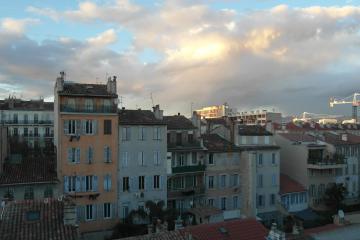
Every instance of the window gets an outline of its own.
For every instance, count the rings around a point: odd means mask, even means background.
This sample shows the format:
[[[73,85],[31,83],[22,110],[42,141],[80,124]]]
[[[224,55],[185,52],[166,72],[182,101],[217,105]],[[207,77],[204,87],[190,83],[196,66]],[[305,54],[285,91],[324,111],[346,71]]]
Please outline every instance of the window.
[[[14,123],[18,123],[18,115],[19,114],[15,113],[13,115],[13,121]]]
[[[53,191],[52,187],[48,186],[47,186],[44,191],[44,198],[49,198],[53,197]]]
[[[352,166],[353,168],[352,169],[353,175],[356,175],[356,164],[353,164]]]
[[[275,199],[275,194],[271,194],[270,197],[270,205],[275,205],[276,197]]]
[[[122,130],[122,141],[129,141],[131,139],[130,136],[130,127],[123,127]]]
[[[226,197],[222,197],[221,200],[221,210],[226,210]]]
[[[76,190],[76,176],[68,176],[70,177],[65,176],[64,178],[65,190],[67,190],[69,192],[75,192]]]
[[[239,185],[239,175],[237,174],[233,174],[232,177],[232,186],[235,187]]]
[[[77,122],[76,120],[64,120],[64,133],[67,134],[72,135],[76,134]]]
[[[24,128],[24,136],[28,136],[28,128]]]
[[[160,152],[158,151],[154,151],[154,165],[158,165],[156,166],[160,165]]]
[[[309,193],[311,197],[315,197],[316,194],[315,189],[315,185],[313,184],[311,184],[309,189]]]
[[[123,192],[129,191],[129,177],[123,177]]]
[[[111,191],[112,182],[111,175],[112,174],[108,174],[104,176],[104,190],[108,192]]]
[[[111,150],[109,146],[105,146],[104,149],[104,161],[105,163],[109,163],[113,162],[111,160]]]
[[[38,114],[36,112],[34,115],[34,123],[38,123]]]
[[[110,120],[104,120],[104,135],[111,135],[112,133],[112,121]]]
[[[27,124],[28,122],[28,115],[26,113],[24,116],[24,123]]]
[[[188,142],[191,143],[193,142],[193,135],[194,134],[190,133],[188,135]]]
[[[277,185],[277,178],[276,174],[273,174],[272,177],[272,185],[275,186]]]
[[[208,159],[209,164],[212,164],[210,165],[214,164],[213,153],[209,153],[209,161]]]
[[[154,175],[153,188],[155,189],[159,189],[160,187],[160,176],[158,175]]]
[[[138,152],[138,162],[139,166],[145,166],[144,152],[140,151],[142,152]]]
[[[145,176],[139,176],[138,179],[139,187],[138,185],[139,190],[144,190],[145,186]]]
[[[103,215],[105,219],[111,218],[111,203],[104,203],[104,206],[103,211],[104,209]]]
[[[94,132],[95,128],[94,130],[95,121],[93,120],[85,120],[84,123],[83,129],[85,134],[90,135],[94,134],[95,130]]]
[[[86,205],[86,220],[93,220],[94,218],[94,209],[93,205]]]
[[[220,182],[220,186],[223,188],[227,187],[226,186],[226,175],[221,175]]]
[[[69,163],[80,163],[80,148],[68,148],[68,154],[67,158]]]
[[[176,145],[182,145],[182,134],[180,133],[176,133]]]
[[[128,167],[128,159],[129,155],[128,152],[122,152],[122,165],[124,168]]]
[[[183,153],[177,156],[179,156],[178,162],[178,166],[184,166],[186,163],[186,154],[183,154]]]
[[[34,136],[39,136],[38,129],[36,126],[34,129]]]
[[[210,206],[214,206],[214,199],[210,198],[208,200],[208,205]]]
[[[209,176],[208,179],[208,185],[209,189],[213,189],[214,187],[214,176]]]
[[[50,129],[51,128],[47,127],[45,129],[45,136],[50,136]]]
[[[276,165],[276,153],[272,153],[272,164],[275,165]]]
[[[122,209],[122,218],[124,219],[128,217],[129,213],[129,207],[127,206],[123,206]]]
[[[108,99],[104,99],[103,102],[104,112],[111,112],[111,101]]]
[[[85,189],[87,192],[92,191],[93,191],[93,176],[91,175],[87,176],[86,175]]]
[[[139,140],[142,141],[146,140],[146,128],[144,127],[139,127]]]
[[[13,130],[13,134],[14,136],[18,136],[18,128],[14,128]]]
[[[75,111],[75,99],[71,98],[68,98],[67,101],[67,107],[69,111]]]
[[[153,135],[153,140],[161,140],[161,134],[160,127],[154,127],[153,132],[154,130]]]
[[[26,200],[30,200],[34,199],[34,191],[32,187],[25,187],[24,199]]]
[[[263,195],[258,195],[257,198],[257,207],[264,207],[265,205],[265,196]]]
[[[233,196],[233,208],[236,209],[238,208],[238,196]]]
[[[258,187],[263,187],[263,175],[262,174],[258,174],[257,179],[258,177],[257,186]]]
[[[260,153],[258,155],[258,166],[262,166],[263,164],[263,155],[264,154]]]
[[[193,165],[197,164],[197,152],[193,152],[192,155],[192,163]]]
[[[93,112],[93,100],[91,99],[85,99],[85,112]]]
[[[87,152],[87,161],[89,164],[93,163],[94,159],[94,148],[90,146],[89,145]]]

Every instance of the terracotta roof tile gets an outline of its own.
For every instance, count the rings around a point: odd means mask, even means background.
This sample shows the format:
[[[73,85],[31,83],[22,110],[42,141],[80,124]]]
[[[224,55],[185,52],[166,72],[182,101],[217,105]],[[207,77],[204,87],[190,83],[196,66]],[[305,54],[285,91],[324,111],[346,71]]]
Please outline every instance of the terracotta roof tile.
[[[185,117],[186,116],[180,115],[176,115],[172,116],[164,116],[163,121],[167,124],[167,128],[170,130],[189,130],[196,129],[196,127],[191,123],[193,122]]]
[[[210,151],[219,151],[223,152],[238,151],[240,150],[240,148],[236,146],[229,141],[228,141],[217,134],[205,134],[207,135],[202,135],[202,137],[204,141],[204,146]]]
[[[267,131],[264,127],[257,125],[239,125],[238,128],[238,134],[244,136],[271,136],[272,134],[271,132]]]
[[[122,125],[163,125],[167,124],[164,121],[157,119],[152,111],[148,110],[131,110],[123,109],[119,111],[119,124]]]
[[[302,192],[306,191],[305,187],[293,179],[289,177],[290,176],[284,174],[280,174],[280,194],[292,193],[297,192]]]
[[[34,111],[53,111],[54,109],[54,103],[52,102],[45,102],[42,100],[28,100],[30,101],[19,99],[7,99],[3,100],[0,100],[0,110],[15,110]],[[13,106],[11,106],[10,102],[13,102]]]

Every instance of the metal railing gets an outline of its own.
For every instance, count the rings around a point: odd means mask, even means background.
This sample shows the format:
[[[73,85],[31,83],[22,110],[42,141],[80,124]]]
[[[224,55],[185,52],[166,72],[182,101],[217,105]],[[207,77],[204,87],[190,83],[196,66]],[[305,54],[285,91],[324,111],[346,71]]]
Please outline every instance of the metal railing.
[[[91,113],[116,113],[117,111],[117,106],[99,106],[87,107],[84,105],[79,106],[75,106],[75,107],[63,104],[61,104],[60,107],[60,111],[63,112],[72,112]]]
[[[29,125],[46,124],[53,124],[53,121],[51,120],[40,120],[36,121],[30,120],[1,120],[0,123],[5,124],[12,124],[25,125]]]
[[[206,165],[201,164],[199,165],[182,166],[174,167],[172,167],[172,172],[173,174],[186,173],[198,172],[202,172],[206,170]]]

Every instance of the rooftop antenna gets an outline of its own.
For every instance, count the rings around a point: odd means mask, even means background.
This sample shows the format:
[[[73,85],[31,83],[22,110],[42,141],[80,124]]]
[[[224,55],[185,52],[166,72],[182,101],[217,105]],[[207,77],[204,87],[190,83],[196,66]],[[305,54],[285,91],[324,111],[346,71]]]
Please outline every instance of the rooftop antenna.
[[[150,96],[152,104],[153,108],[154,106],[154,102],[152,93],[151,91]]]
[[[123,96],[119,96],[119,102],[121,109],[123,106],[123,99],[124,97]]]
[[[191,113],[190,111],[190,116],[192,116],[193,112],[193,107],[194,103],[192,102],[190,103],[190,107]]]

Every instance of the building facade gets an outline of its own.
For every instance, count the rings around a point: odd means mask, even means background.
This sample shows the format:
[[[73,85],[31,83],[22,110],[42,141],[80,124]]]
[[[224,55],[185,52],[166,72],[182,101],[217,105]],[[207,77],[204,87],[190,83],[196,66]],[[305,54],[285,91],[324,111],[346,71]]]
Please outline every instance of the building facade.
[[[145,209],[145,205],[147,201],[157,202],[162,201],[167,205],[167,164],[166,160],[167,154],[167,130],[166,125],[163,121],[162,112],[157,104],[153,112],[149,110],[127,110],[123,109],[119,111],[119,138],[118,142],[119,146],[118,163],[118,206],[120,219],[124,220],[132,210]]]
[[[199,130],[191,121],[182,115],[179,114],[174,116],[164,116],[164,120],[167,125],[168,173],[167,185],[168,195],[168,207],[177,209],[181,212],[183,212],[190,208],[204,205],[205,193],[205,171],[206,167],[204,162],[205,158],[205,149],[202,143]]]
[[[3,167],[7,158],[9,153],[8,138],[8,131],[6,126],[0,125],[0,173],[1,175],[3,171]]]
[[[63,194],[72,198],[77,206],[77,217],[80,232],[99,231],[112,228],[117,218],[117,196],[118,126],[116,78],[108,79],[107,84],[84,84],[64,81],[65,74],[61,72],[61,76],[57,79],[55,87],[55,123],[57,159],[57,172]]]
[[[27,101],[9,97],[8,99],[0,100],[0,123],[8,127],[10,139],[20,142],[25,142],[31,148],[38,148],[53,147],[54,130],[53,127],[54,114],[53,110],[54,104],[51,102],[46,102],[42,99],[38,100],[33,100]]]
[[[235,115],[237,116],[233,116],[232,119],[236,120],[244,124],[252,125],[256,124],[264,126],[269,122],[271,122],[281,124],[282,122],[282,114],[277,112],[270,111],[264,110],[257,110],[253,111],[245,112],[240,112]]]

